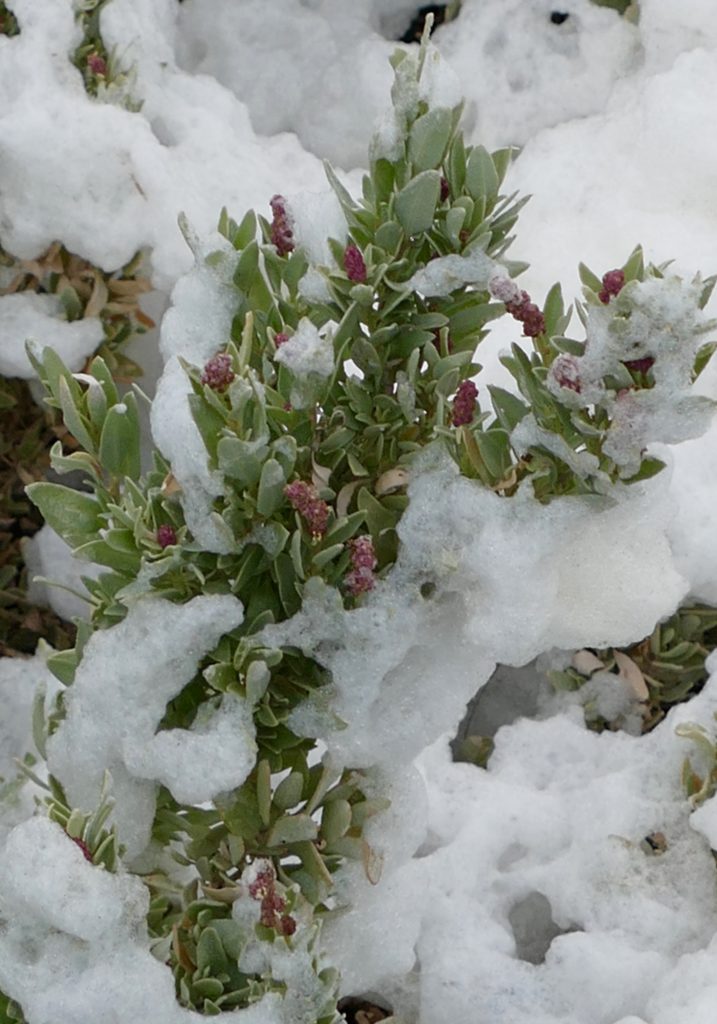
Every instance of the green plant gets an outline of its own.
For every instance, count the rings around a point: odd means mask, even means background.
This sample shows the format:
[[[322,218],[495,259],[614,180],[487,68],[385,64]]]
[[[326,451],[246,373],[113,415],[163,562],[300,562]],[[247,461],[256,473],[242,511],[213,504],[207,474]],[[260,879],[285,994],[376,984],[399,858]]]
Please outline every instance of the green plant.
[[[612,648],[577,652],[570,667],[562,671],[552,671],[548,674],[557,690],[579,690],[597,672],[608,672],[621,680],[640,708],[643,732],[648,732],[658,724],[672,706],[685,701],[700,692],[709,675],[704,662],[717,645],[717,609],[703,605],[688,605],[681,608],[666,621],[657,625],[651,635],[622,650]],[[593,708],[587,706],[586,713],[590,727],[599,730],[615,724],[607,721]]]
[[[499,191],[514,153],[466,146],[458,128],[461,108],[431,106],[424,82],[429,24],[418,55],[396,53],[393,122],[373,143],[361,201],[354,200],[327,166],[327,175],[344,213],[348,238],[328,240],[333,261],[316,267],[295,243],[290,206],[278,195],[271,200],[272,220],[248,212],[239,223],[223,212],[218,227],[229,245],[200,259],[200,269],[232,270],[235,303],[231,340],[202,366],[186,364],[192,414],[221,487],[208,515],[223,550],[206,550],[186,525],[183,486],[159,452],[149,473],[141,473],[137,391],[120,397],[105,361],[97,356],[78,378],[49,349],[33,361],[53,408],[59,409],[82,450],[66,454],[55,444],[51,464],[58,473],[81,470],[91,490],[81,492],[53,483],[34,483],[27,491],[49,522],[82,558],[106,568],[98,580],[86,580],[93,602],[92,623],[79,628],[75,650],[53,654],[48,665],[69,688],[93,631],[109,629],[150,595],[183,605],[198,595],[233,595],[242,602],[243,620],[216,644],[182,692],[168,704],[159,730],[186,729],[229,696],[250,709],[258,754],[244,782],[203,807],[181,804],[167,788],[160,791],[152,835],[193,877],[181,886],[168,871],[147,876],[155,947],[173,968],[180,1001],[212,1014],[281,989],[272,973],[275,954],[295,953],[314,982],[313,1015],[322,1024],[335,1018],[336,977],[317,958],[319,920],[342,910],[334,879],[348,861],[358,862],[370,883],[380,881],[381,863],[366,834],[387,806],[379,770],[309,761],[316,741],[296,727],[296,711],[308,706],[337,732],[347,725],[332,708],[333,682],[323,665],[292,644],[272,644],[268,627],[286,621],[320,594],[328,609],[359,609],[395,565],[399,546],[397,526],[408,503],[407,486],[419,456],[431,445],[448,453],[464,476],[508,500],[522,487],[544,503],[566,495],[613,495],[661,470],[643,448],[669,425],[671,432],[699,432],[711,406],[688,391],[708,354],[700,342],[709,325],[700,314],[713,282],[684,283],[644,264],[640,250],[601,280],[583,268],[587,302],[578,309],[590,343],[565,337],[570,317],[556,285],[540,309],[512,278],[524,267],[506,258],[522,200]],[[505,361],[520,394],[490,386],[484,409],[479,402],[474,354],[489,322],[508,311],[521,326],[533,352],[516,345]],[[259,969],[242,969],[242,943],[258,944]],[[637,403],[640,429],[625,431],[626,402]],[[676,369],[675,387],[664,388],[663,374]],[[61,705],[49,730],[62,729]]]

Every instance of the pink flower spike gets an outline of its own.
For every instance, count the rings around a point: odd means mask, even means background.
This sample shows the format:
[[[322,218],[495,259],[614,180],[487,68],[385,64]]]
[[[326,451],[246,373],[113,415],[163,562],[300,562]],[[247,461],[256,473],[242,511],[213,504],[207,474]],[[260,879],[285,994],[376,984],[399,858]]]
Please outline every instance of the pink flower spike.
[[[290,254],[295,248],[291,221],[286,206],[286,198],[280,195],[274,195],[270,201],[273,217],[271,227],[271,240],[281,257]]]
[[[457,427],[470,424],[474,418],[477,400],[478,390],[475,384],[472,380],[464,380],[459,384],[453,404],[452,424]]]
[[[226,353],[219,353],[210,359],[205,365],[200,379],[202,384],[206,385],[219,392],[224,391],[235,378],[235,374],[232,368],[232,364],[231,357]]]
[[[366,265],[362,253],[355,244],[351,243],[345,248],[344,259],[344,267],[349,280],[358,283],[365,283],[367,276]]]
[[[351,558],[352,568],[347,574],[344,581],[346,590],[350,595],[355,596],[368,592],[374,588],[376,580],[374,570],[378,564],[373,545],[373,541],[370,535],[362,535],[350,541]]]
[[[313,485],[307,483],[303,481],[295,481],[284,488],[284,493],[292,506],[305,521],[308,529],[314,537],[320,537],[324,535],[328,526],[329,508],[325,501],[319,498]]]
[[[156,540],[160,547],[164,549],[177,543],[177,537],[174,528],[168,524],[161,524],[156,531]]]

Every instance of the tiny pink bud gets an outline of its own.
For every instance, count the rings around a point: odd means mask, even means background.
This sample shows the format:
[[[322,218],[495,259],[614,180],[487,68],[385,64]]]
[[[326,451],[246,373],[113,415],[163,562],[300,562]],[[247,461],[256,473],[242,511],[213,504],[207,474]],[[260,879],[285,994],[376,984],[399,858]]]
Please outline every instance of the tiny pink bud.
[[[366,265],[362,253],[355,244],[351,243],[345,248],[344,259],[344,267],[349,280],[359,283],[365,283],[367,276]]]
[[[603,287],[598,296],[600,301],[604,304],[608,304],[611,298],[618,295],[623,287],[625,282],[625,276],[622,270],[616,269],[606,273],[602,279],[602,285]]]
[[[235,374],[232,368],[232,364],[231,357],[226,353],[219,353],[213,357],[206,363],[200,379],[202,384],[207,385],[213,389],[220,392],[225,390],[228,385],[234,380]]]
[[[87,58],[87,66],[92,73],[97,76],[105,76],[107,72],[107,65],[105,60],[97,53],[90,53]]]
[[[170,524],[161,524],[156,531],[156,541],[162,549],[177,544],[177,538],[175,530]]]
[[[291,915],[286,914],[281,917],[279,924],[280,928],[279,929],[284,937],[289,937],[295,933],[297,928],[296,920]]]
[[[281,332],[276,334],[274,340],[275,348],[278,349],[289,340],[289,336],[286,332]]]
[[[474,418],[477,400],[478,390],[475,384],[472,380],[464,380],[459,384],[453,404],[452,423],[457,427],[470,424]]]
[[[292,252],[295,247],[291,220],[286,207],[286,198],[280,195],[274,195],[270,201],[273,217],[271,227],[271,240],[277,249],[279,255],[284,256]]]

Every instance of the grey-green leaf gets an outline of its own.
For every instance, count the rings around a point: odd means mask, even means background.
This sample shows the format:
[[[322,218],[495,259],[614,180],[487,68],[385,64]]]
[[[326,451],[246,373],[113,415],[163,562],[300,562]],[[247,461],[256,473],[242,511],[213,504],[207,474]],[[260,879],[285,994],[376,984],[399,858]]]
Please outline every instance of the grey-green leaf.
[[[273,805],[282,810],[288,810],[294,807],[301,801],[304,783],[304,776],[299,771],[292,771],[288,776],[281,781],[274,792]]]
[[[257,509],[260,515],[267,517],[273,514],[283,501],[283,492],[286,481],[283,468],[276,459],[268,459],[262,468],[257,497]]]
[[[450,109],[443,107],[436,107],[417,119],[412,126],[409,138],[409,157],[415,169],[419,171],[436,168],[441,162],[450,138],[452,130],[452,115]]]
[[[45,520],[71,547],[75,548],[96,537],[102,525],[101,508],[94,496],[53,483],[39,482],[27,486],[26,492],[32,501],[39,509]]]
[[[499,178],[492,159],[487,150],[482,146],[476,146],[471,152],[467,162],[465,183],[470,195],[476,200],[485,197],[489,202],[497,197],[499,186]]]
[[[99,443],[99,459],[104,469],[114,476],[135,479],[139,477],[141,468],[140,457],[140,430],[136,400],[132,393],[128,393],[123,402],[110,408],[105,418]]]
[[[301,813],[291,816],[287,814],[276,821],[267,839],[267,846],[273,846],[315,839],[318,833],[317,823],[307,814]]]
[[[395,206],[396,215],[402,227],[408,235],[416,235],[428,230],[432,227],[440,192],[440,174],[434,170],[427,170],[420,173],[407,184],[396,197]]]

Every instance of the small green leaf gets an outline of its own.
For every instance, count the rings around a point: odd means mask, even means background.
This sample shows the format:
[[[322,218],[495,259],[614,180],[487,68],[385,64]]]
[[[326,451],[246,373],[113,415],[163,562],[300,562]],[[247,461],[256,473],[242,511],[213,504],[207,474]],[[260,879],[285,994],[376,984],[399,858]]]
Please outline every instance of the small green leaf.
[[[457,246],[460,241],[460,234],[466,220],[466,211],[464,207],[460,206],[454,206],[446,213],[446,230],[452,242]]]
[[[597,294],[602,290],[602,285],[601,281],[586,265],[581,262],[578,267],[579,277],[584,287],[589,289]]]
[[[331,844],[345,835],[351,825],[352,811],[350,803],[346,800],[339,799],[325,805],[322,812],[321,833],[327,843]]]
[[[316,839],[318,834],[318,825],[308,814],[300,813],[295,815],[286,815],[278,819],[271,830],[267,839],[267,846],[275,846]]]
[[[111,373],[104,360],[99,356],[95,356],[90,365],[90,372],[99,382],[107,400],[108,405],[115,405],[119,400],[119,395]]]
[[[75,548],[96,537],[103,523],[101,516],[101,507],[94,496],[53,483],[39,482],[27,486],[26,492],[31,501],[38,507],[45,520],[71,547]]]
[[[510,392],[494,385],[489,385],[488,388],[499,423],[505,430],[510,431],[522,420],[529,410],[527,406],[516,396]]]
[[[284,500],[284,488],[286,484],[286,479],[283,468],[278,461],[272,458],[267,460],[262,467],[257,496],[257,510],[261,516],[267,517],[273,514],[280,506]]]
[[[324,170],[329,183],[337,198],[350,224],[355,223],[355,217],[356,205],[352,197],[345,187],[342,185],[328,161],[324,161]]]
[[[482,146],[476,146],[471,151],[467,162],[465,183],[468,191],[474,200],[485,198],[489,206],[497,198],[500,181],[493,161],[487,150]]]
[[[232,239],[232,243],[236,249],[243,249],[251,243],[255,239],[256,231],[256,216],[253,210],[249,210],[245,215],[235,231]]]
[[[32,706],[32,730],[33,740],[36,748],[42,757],[46,759],[46,750],[47,728],[45,717],[45,709],[46,685],[42,682],[37,685]]]
[[[265,445],[258,446],[254,443],[244,441],[234,436],[224,436],[217,443],[217,464],[221,472],[230,478],[235,479],[245,488],[249,489],[257,483],[261,475],[263,461],[269,448]]]
[[[253,705],[257,703],[263,696],[270,682],[271,674],[265,662],[260,660],[256,660],[251,662],[247,670],[245,680],[247,700]]]
[[[73,649],[51,654],[47,659],[46,664],[48,668],[57,679],[65,685],[71,685],[74,680],[76,669],[79,662],[78,652]]]
[[[500,428],[494,427],[484,432],[477,431],[474,436],[484,463],[493,477],[497,480],[502,479],[510,467],[512,461],[510,444],[508,432]]]
[[[360,510],[349,515],[339,518],[325,536],[324,543],[332,545],[343,543],[354,535],[364,521],[365,517],[364,511]]]
[[[237,287],[246,294],[249,294],[257,276],[259,276],[259,247],[257,241],[252,241],[243,251],[237,263],[236,269],[234,273],[234,282]]]
[[[207,977],[192,982],[190,990],[195,1000],[199,997],[206,1000],[212,1000],[217,999],[223,994],[224,988],[223,983],[215,978]]]
[[[312,564],[316,569],[320,570],[341,554],[344,549],[344,543],[336,543],[318,552],[312,559]]]
[[[644,253],[641,245],[637,245],[623,267],[626,282],[637,279],[642,280],[644,276]]]
[[[413,236],[429,230],[433,225],[437,205],[440,193],[440,174],[434,170],[425,170],[415,177],[396,195],[395,206],[396,215],[402,227],[409,236]]]
[[[357,499],[357,505],[365,514],[368,527],[370,532],[374,537],[378,537],[384,530],[393,529],[397,521],[396,515],[390,511],[377,499],[371,493],[367,488],[363,487],[359,492]]]
[[[292,771],[288,776],[281,781],[274,792],[273,801],[274,806],[282,810],[287,811],[294,807],[301,801],[304,784],[304,777],[300,771]]]
[[[265,827],[269,825],[270,820],[271,800],[271,772],[270,763],[267,759],[263,759],[258,762],[256,773],[257,783],[257,805],[262,823]]]
[[[385,159],[377,159],[372,167],[372,174],[377,200],[385,202],[389,197],[392,191],[395,180],[395,170],[393,164],[389,161]],[[387,249],[388,247],[377,241],[378,244]]]
[[[67,287],[58,295],[68,321],[74,321],[78,319],[82,316],[83,308],[77,292],[73,287]]]
[[[558,332],[562,333],[563,328],[561,322],[564,316],[564,304],[560,284],[556,283],[549,291],[545,301],[543,309],[545,321],[545,333],[550,337]]]
[[[229,808],[222,811],[223,820],[231,833],[244,839],[253,839],[262,828],[262,821],[259,811],[256,788],[250,779],[239,791],[236,798]]]
[[[130,392],[125,397],[123,402],[109,409],[105,419],[100,438],[99,451],[99,458],[103,468],[115,477],[128,477],[137,480],[141,470],[140,441],[140,430],[138,412],[134,395]]]
[[[66,379],[62,376],[58,382],[59,398],[65,425],[85,450],[91,454],[95,455],[95,446],[93,438],[84,419],[78,409],[75,398],[71,392]]]
[[[665,463],[661,460],[655,457],[644,457],[637,473],[628,478],[624,479],[624,483],[629,484],[648,479],[660,473],[665,467]]]
[[[435,107],[416,120],[411,127],[409,138],[409,157],[416,171],[422,171],[438,167],[442,160],[452,132],[453,120],[451,110],[445,107]]]
[[[375,235],[375,244],[380,247],[390,254],[396,251],[404,237],[404,233],[399,223],[395,221],[387,221],[380,226]]]

